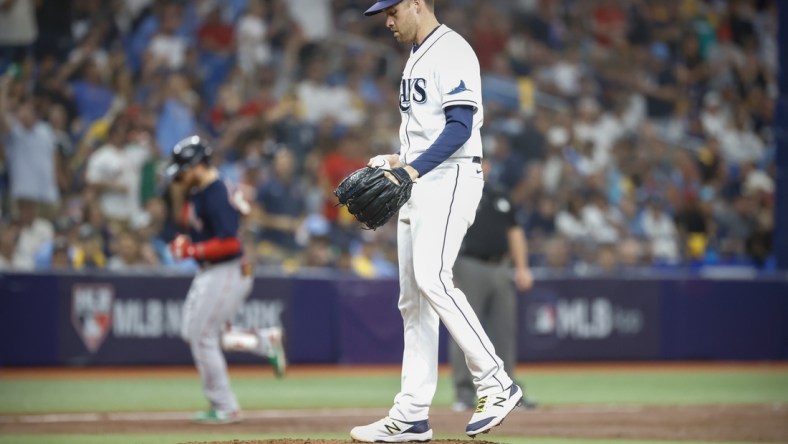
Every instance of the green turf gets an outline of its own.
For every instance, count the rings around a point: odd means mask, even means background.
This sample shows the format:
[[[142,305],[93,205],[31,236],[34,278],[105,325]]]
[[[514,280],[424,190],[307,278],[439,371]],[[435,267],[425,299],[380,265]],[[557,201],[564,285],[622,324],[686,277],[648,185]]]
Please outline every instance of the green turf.
[[[588,373],[520,375],[527,387],[527,392],[543,404],[679,404],[788,402],[788,373],[735,372],[662,371],[627,373]],[[28,380],[24,379],[0,380],[0,414],[114,411],[187,410],[205,408],[198,378],[192,377],[160,379],[151,378],[78,380]],[[395,376],[352,376],[295,377],[282,379],[239,377],[232,381],[242,407],[248,410],[270,408],[369,407],[389,407],[399,386],[399,378]],[[452,398],[448,378],[441,377],[434,402],[434,406],[448,406]]]
[[[528,391],[537,398],[551,404],[600,403],[611,404],[702,404],[725,403],[781,403],[788,402],[788,372],[778,373],[740,372],[733,371],[700,373],[696,371],[649,372],[589,374],[581,373],[526,376],[522,378]]]
[[[201,442],[208,440],[224,441],[241,440],[259,440],[283,438],[293,438],[297,439],[316,438],[348,440],[348,436],[344,434],[297,435],[265,434],[238,434],[234,435],[214,434],[188,435],[167,435],[37,435],[0,435],[0,444],[154,444],[178,444],[192,441]],[[508,444],[575,444],[580,442],[576,439],[546,438],[535,438],[484,436],[484,440],[497,443]],[[611,440],[583,439],[582,442],[588,444],[668,444],[668,441],[624,440]],[[434,439],[462,439],[471,443],[475,442],[466,436],[450,436],[435,436]],[[723,444],[736,444],[727,442]]]
[[[0,413],[85,412],[108,411],[135,411],[200,409],[206,406],[198,378],[159,379],[151,378],[78,380],[0,380]],[[398,389],[399,379],[395,377],[370,376],[362,377],[356,376],[332,377],[286,378],[282,379],[241,377],[233,379],[232,385],[244,409],[275,408],[345,407],[367,407],[382,406],[391,402]]]

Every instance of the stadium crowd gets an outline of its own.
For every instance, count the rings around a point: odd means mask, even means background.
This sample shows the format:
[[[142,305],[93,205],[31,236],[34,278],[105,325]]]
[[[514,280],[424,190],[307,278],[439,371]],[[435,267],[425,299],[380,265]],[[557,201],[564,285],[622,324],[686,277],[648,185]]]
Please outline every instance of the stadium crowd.
[[[170,195],[159,181],[173,144],[194,132],[210,137],[216,150],[213,160],[226,180],[253,205],[242,232],[246,252],[261,267],[283,272],[326,269],[369,277],[396,276],[395,224],[366,232],[335,202],[332,192],[341,179],[376,154],[399,151],[398,87],[403,53],[379,18],[364,19],[365,0],[43,0],[0,1],[0,129],[3,147],[0,151],[0,270],[189,270],[195,263],[174,261],[165,246],[176,230],[169,208]],[[771,126],[776,90],[776,0],[454,0],[441,3],[439,19],[471,41],[480,59],[485,99],[485,160],[492,165],[488,182],[508,191],[528,236],[532,266],[586,273],[605,273],[636,269],[694,270],[705,265],[730,264],[773,269],[774,143]]]

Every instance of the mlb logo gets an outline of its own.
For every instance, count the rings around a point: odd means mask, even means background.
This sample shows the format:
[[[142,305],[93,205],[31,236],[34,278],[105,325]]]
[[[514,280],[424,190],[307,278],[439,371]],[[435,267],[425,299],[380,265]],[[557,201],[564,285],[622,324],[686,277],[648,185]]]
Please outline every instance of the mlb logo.
[[[87,349],[92,353],[96,352],[101,346],[109,332],[112,320],[112,308],[114,297],[114,289],[111,285],[103,284],[77,284],[72,289],[72,311],[71,316],[73,325]]]
[[[534,304],[529,304],[528,316],[529,320],[528,324],[530,332],[540,335],[549,335],[556,332],[557,317],[555,304],[551,303],[536,303]]]

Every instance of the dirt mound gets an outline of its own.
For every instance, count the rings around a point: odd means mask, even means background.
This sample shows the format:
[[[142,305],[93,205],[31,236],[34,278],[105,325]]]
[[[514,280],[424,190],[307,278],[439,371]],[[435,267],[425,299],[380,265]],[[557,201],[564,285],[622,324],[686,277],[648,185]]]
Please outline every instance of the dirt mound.
[[[547,406],[511,414],[506,421],[483,438],[494,440],[498,437],[554,437],[568,439],[603,439],[687,441],[788,442],[788,404],[754,404],[750,405],[684,405],[662,406],[634,405],[585,405]],[[213,434],[275,434],[281,436],[308,436],[328,433],[346,435],[353,426],[366,423],[386,414],[384,409],[332,409],[328,410],[284,410],[246,411],[244,422],[222,426],[189,423],[189,412],[116,413],[28,416],[14,416],[0,415],[0,434],[116,434],[123,433],[184,434],[197,435],[208,442]],[[436,438],[462,436],[469,414],[458,414],[446,408],[433,408],[429,416]],[[224,441],[235,444],[249,443],[284,444],[351,443],[349,435],[347,440],[303,439],[248,440]],[[471,440],[438,440],[434,443],[467,442]]]

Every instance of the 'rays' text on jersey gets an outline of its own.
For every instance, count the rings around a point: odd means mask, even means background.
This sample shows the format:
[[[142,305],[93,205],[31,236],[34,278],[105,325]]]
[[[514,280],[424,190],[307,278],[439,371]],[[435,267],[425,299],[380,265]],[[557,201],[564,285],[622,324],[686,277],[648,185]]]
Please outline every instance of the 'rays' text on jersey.
[[[401,82],[401,90],[399,107],[402,112],[408,112],[411,108],[411,100],[417,103],[421,104],[425,103],[427,99],[426,86],[426,80],[423,78],[419,78],[407,79],[403,78]]]

